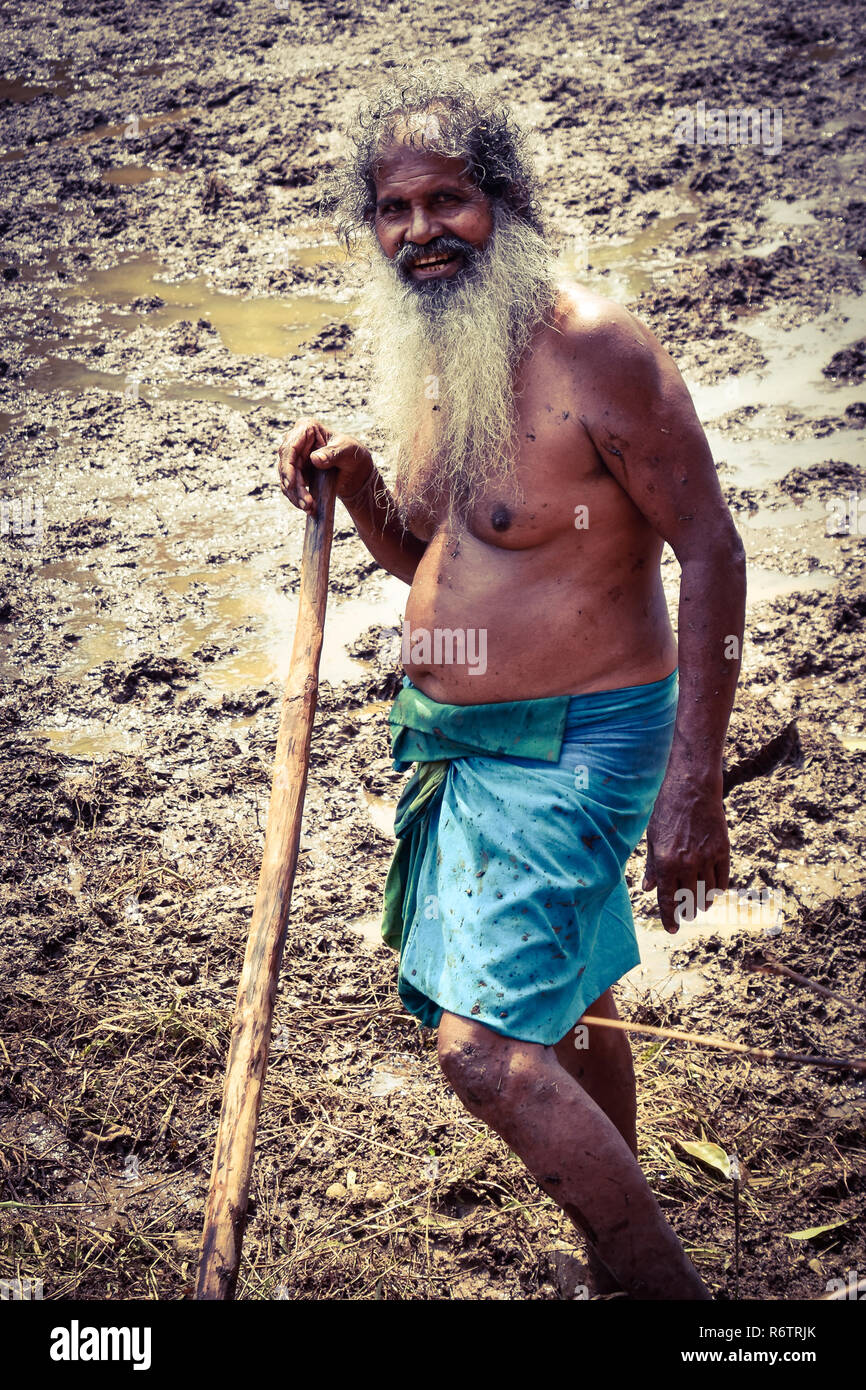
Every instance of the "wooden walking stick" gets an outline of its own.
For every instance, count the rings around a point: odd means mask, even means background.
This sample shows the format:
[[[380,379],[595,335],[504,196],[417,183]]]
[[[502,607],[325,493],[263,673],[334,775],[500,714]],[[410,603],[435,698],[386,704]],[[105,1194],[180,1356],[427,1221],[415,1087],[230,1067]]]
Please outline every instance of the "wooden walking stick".
[[[259,1108],[269,1052],[273,1009],[297,862],[326,607],[337,470],[315,470],[309,482],[316,512],[307,518],[303,549],[298,614],[288,679],[283,697],[263,856],[237,1001],[206,1211],[196,1297],[200,1300],[230,1300],[234,1296],[244,1231]]]

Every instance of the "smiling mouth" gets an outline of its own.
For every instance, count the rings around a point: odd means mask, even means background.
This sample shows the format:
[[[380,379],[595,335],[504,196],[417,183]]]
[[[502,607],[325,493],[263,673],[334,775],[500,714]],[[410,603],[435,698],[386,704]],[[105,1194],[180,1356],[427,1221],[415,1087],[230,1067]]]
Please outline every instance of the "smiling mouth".
[[[424,260],[416,260],[412,262],[411,268],[413,271],[420,270],[429,270],[441,268],[450,264],[456,259],[456,253],[450,253],[450,254]]]

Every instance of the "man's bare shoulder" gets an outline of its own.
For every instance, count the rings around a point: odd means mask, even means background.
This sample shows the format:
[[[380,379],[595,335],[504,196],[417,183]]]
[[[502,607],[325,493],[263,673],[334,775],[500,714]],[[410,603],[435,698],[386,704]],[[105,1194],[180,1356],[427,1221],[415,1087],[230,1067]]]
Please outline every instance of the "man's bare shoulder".
[[[670,362],[670,358],[649,328],[621,304],[602,296],[575,282],[566,282],[559,285],[552,324],[552,329],[562,353],[573,365],[605,370],[612,366],[625,367],[650,379],[654,378],[658,370]]]

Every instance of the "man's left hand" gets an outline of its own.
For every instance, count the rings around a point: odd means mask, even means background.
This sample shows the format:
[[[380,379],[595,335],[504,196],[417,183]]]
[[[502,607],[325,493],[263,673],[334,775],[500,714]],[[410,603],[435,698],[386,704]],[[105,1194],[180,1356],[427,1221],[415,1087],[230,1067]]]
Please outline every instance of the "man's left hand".
[[[687,780],[666,780],[659,793],[647,831],[647,862],[643,885],[645,891],[656,888],[663,927],[670,933],[677,933],[681,920],[692,920],[696,911],[709,905],[713,890],[724,891],[729,883],[730,845],[720,786],[697,788]]]

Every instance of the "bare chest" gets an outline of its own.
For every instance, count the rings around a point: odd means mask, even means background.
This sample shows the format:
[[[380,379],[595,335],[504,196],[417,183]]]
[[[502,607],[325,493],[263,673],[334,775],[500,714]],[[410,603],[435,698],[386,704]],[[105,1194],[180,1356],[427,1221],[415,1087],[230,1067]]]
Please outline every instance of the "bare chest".
[[[497,548],[520,550],[542,545],[567,532],[589,528],[592,522],[611,522],[617,512],[631,511],[633,504],[604,465],[581,420],[582,404],[576,395],[570,374],[558,364],[553,353],[541,349],[520,375],[515,392],[516,466],[512,481],[496,480],[495,460],[491,460],[492,483],[480,491],[467,527],[474,537]],[[431,541],[441,528],[444,509],[412,502],[414,480],[426,471],[436,424],[431,405],[418,439],[418,458],[405,483],[410,529],[423,540]]]

